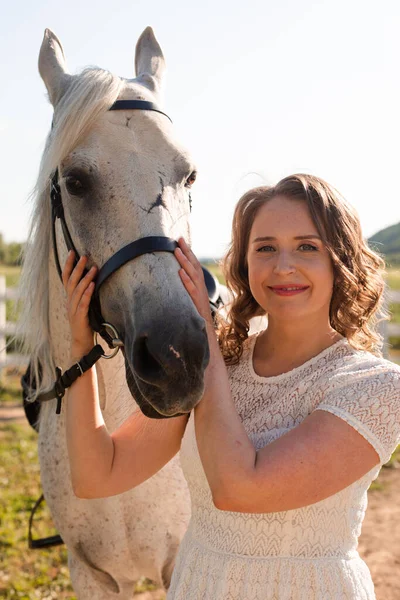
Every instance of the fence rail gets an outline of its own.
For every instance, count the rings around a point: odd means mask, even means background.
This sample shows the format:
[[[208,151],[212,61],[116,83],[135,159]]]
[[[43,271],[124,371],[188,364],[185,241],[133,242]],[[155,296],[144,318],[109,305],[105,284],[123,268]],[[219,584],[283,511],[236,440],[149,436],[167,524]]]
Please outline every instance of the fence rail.
[[[24,366],[28,364],[28,357],[20,354],[7,352],[6,341],[6,336],[11,336],[16,334],[16,324],[6,320],[6,301],[9,300],[15,301],[18,296],[18,288],[6,288],[6,279],[4,275],[0,275],[0,370],[7,366]]]
[[[23,355],[12,353],[7,353],[6,344],[6,336],[15,335],[16,331],[16,323],[6,321],[6,300],[16,300],[18,296],[18,288],[6,288],[6,280],[4,275],[0,275],[0,370],[6,366],[22,366],[28,364],[28,357]],[[400,324],[387,322],[386,321],[381,324],[381,333],[384,338],[384,352],[387,357],[388,338],[392,336],[400,336]],[[400,291],[388,290],[386,296],[386,300],[387,304],[400,304]]]

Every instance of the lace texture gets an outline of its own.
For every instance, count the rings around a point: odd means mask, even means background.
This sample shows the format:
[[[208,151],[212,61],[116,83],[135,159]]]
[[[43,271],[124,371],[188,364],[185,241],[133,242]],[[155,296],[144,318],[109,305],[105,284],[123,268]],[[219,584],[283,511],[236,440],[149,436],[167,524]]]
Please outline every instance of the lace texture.
[[[357,554],[357,545],[367,504],[367,489],[400,441],[400,369],[391,363],[365,352],[356,351],[343,339],[292,371],[273,377],[260,377],[254,372],[252,358],[256,334],[246,341],[241,363],[228,368],[234,402],[247,433],[257,451],[298,425],[315,410],[326,410],[343,419],[363,435],[379,454],[381,462],[356,482],[325,500],[299,509],[272,513],[256,514],[222,511],[215,507],[197,448],[192,411],[182,442],[180,458],[191,496],[192,514],[190,524],[180,547],[167,600],[371,600],[375,598],[373,583],[367,566]]]

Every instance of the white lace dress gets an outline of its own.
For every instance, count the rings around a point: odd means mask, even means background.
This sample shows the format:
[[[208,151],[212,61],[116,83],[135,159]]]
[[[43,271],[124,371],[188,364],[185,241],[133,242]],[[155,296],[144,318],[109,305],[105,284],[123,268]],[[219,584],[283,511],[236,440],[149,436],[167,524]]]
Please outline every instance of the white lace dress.
[[[373,445],[380,457],[380,463],[357,481],[340,492],[322,501],[299,509],[259,514],[222,511],[215,507],[197,448],[194,426],[194,412],[190,416],[181,447],[181,463],[191,492],[192,514],[189,526],[180,547],[167,600],[371,600],[375,598],[373,582],[368,568],[357,553],[357,543],[367,504],[367,489],[400,441],[400,368],[369,353],[355,351],[344,338],[301,366],[279,376],[261,377],[254,372],[252,358],[256,334],[246,341],[240,364],[229,368],[231,388],[236,407],[246,430],[256,449],[260,449],[299,424],[314,410],[326,410],[340,417],[356,429]]]

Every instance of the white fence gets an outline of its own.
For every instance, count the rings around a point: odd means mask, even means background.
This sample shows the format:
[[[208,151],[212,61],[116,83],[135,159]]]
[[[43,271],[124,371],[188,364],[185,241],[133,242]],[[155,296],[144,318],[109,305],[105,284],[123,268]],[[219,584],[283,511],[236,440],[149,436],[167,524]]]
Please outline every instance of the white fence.
[[[0,275],[0,370],[4,367],[9,365],[11,366],[24,365],[28,363],[28,357],[16,354],[7,354],[6,343],[6,335],[11,335],[15,334],[15,323],[6,322],[6,300],[16,300],[18,293],[17,288],[6,288],[6,280],[4,275]],[[381,323],[381,333],[384,337],[385,343],[384,348],[384,352],[387,357],[388,339],[391,336],[400,336],[400,324],[391,323],[386,321]],[[388,304],[393,303],[400,304],[400,291],[388,290],[386,300]]]
[[[7,353],[6,342],[6,335],[14,335],[16,331],[16,327],[15,323],[6,321],[6,300],[16,300],[18,295],[18,288],[6,288],[6,280],[4,275],[0,275],[0,370],[6,366],[11,366],[28,365],[28,357],[22,355],[11,353],[12,354]]]

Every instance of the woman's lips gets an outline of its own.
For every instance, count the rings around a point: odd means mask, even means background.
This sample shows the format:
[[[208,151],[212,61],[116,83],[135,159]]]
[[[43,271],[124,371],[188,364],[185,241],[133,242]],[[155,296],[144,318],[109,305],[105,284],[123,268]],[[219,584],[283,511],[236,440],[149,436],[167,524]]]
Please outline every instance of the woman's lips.
[[[310,286],[302,286],[288,285],[286,286],[269,286],[269,289],[276,294],[280,296],[292,296],[300,294],[310,288],[308,287]]]

